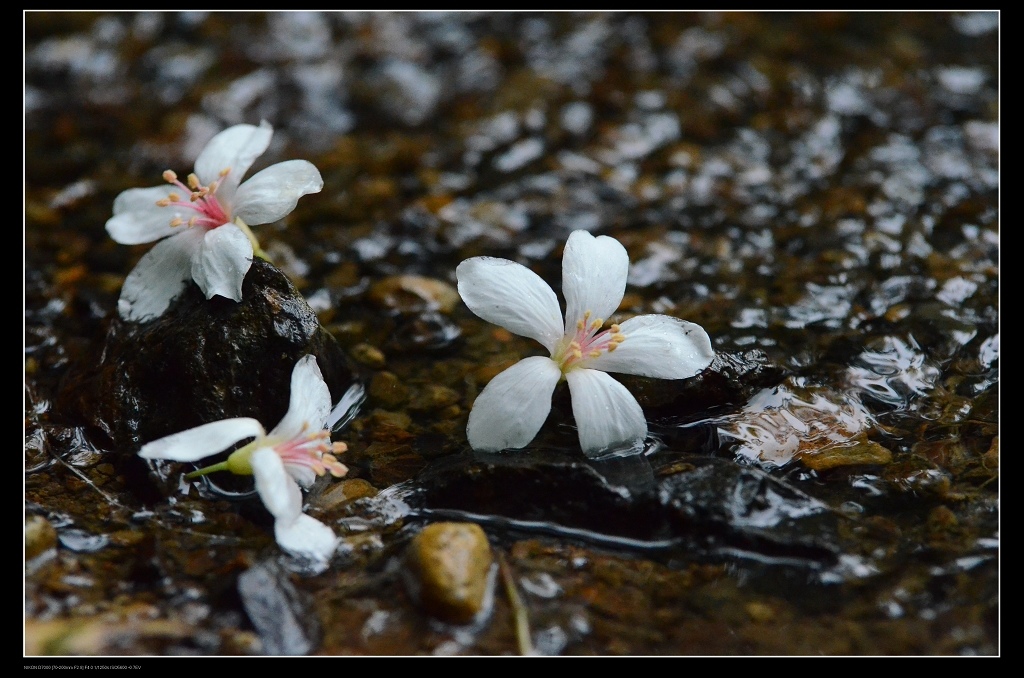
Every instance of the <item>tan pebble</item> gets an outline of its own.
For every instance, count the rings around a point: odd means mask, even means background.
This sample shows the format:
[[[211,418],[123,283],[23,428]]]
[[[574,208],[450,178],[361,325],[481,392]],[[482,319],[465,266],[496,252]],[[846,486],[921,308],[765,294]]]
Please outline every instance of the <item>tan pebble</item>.
[[[316,506],[323,509],[329,509],[341,504],[367,497],[372,497],[378,494],[378,489],[364,479],[354,478],[332,484],[330,488],[323,492],[315,502]]]
[[[36,515],[25,518],[25,558],[30,559],[54,547],[57,542],[57,532],[46,518]]]
[[[385,371],[375,373],[371,380],[368,391],[370,397],[373,402],[391,408],[396,407],[409,398],[409,390],[396,374]]]
[[[858,465],[889,464],[892,460],[892,454],[888,449],[872,441],[859,441],[852,445],[838,445],[800,454],[799,459],[807,467],[817,471],[821,471],[844,466]]]
[[[435,411],[452,405],[458,402],[460,398],[460,394],[453,389],[440,385],[432,384],[424,387],[419,394],[410,405],[410,410],[425,411]]]
[[[421,276],[407,275],[387,277],[373,284],[369,291],[370,299],[383,306],[405,312],[412,312],[422,310],[437,310],[448,314],[457,306],[461,299],[455,287],[444,281]]]
[[[426,527],[411,541],[407,553],[407,562],[410,576],[408,580],[413,597],[418,599],[425,612],[446,622],[464,624],[473,620],[483,609],[488,592],[493,561],[493,555],[485,533],[478,525],[471,523],[434,523]]]
[[[764,603],[754,601],[746,604],[746,612],[753,621],[758,622],[767,622],[772,620],[775,616],[774,610],[771,606]]]
[[[352,356],[356,361],[373,369],[379,369],[384,367],[386,363],[386,357],[381,350],[369,344],[363,343],[354,345],[350,352]]]
[[[370,413],[369,422],[373,427],[380,427],[389,428],[406,431],[411,425],[412,421],[410,416],[402,412],[396,412],[379,409],[377,409]]]

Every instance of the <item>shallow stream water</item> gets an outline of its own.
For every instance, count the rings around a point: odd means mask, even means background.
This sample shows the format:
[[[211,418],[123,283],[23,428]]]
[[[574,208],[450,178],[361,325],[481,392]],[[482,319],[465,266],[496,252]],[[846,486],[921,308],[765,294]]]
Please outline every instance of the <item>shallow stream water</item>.
[[[991,655],[999,653],[999,16],[996,12],[860,13],[27,13],[25,17],[25,655],[465,654],[664,655]],[[253,228],[274,265],[291,280],[350,362],[351,409],[334,437],[347,443],[345,480],[321,480],[307,497],[309,512],[333,527],[343,542],[328,567],[310,570],[280,553],[269,517],[244,483],[178,489],[178,481],[131,465],[138,446],[84,375],[107,360],[122,283],[149,245],[119,246],[103,230],[115,197],[127,188],[157,185],[167,167],[185,174],[206,142],[226,126],[265,120],[275,127],[272,145],[253,169],[297,157],[317,165],[326,185],[278,223]],[[630,254],[630,278],[618,316],[667,313],[704,326],[721,361],[694,383],[622,377],[643,407],[651,430],[642,453],[593,461],[580,452],[564,385],[540,434],[525,450],[488,456],[471,451],[464,431],[473,400],[497,372],[544,348],[476,318],[457,297],[455,267],[468,256],[499,256],[527,265],[559,292],[564,240],[575,229],[616,237]],[[497,559],[484,609],[471,624],[441,622],[416,597],[405,555],[412,537],[437,520],[480,524]],[[277,369],[280,355],[251,355],[254,367]]]

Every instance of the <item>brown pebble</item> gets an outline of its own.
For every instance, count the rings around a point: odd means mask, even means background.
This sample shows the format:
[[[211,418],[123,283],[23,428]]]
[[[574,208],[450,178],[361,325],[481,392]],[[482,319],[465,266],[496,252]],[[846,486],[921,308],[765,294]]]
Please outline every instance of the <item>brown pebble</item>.
[[[57,535],[56,531],[47,519],[41,516],[28,516],[25,521],[24,527],[25,531],[25,559],[31,559],[55,546],[57,542]]]
[[[420,603],[425,612],[446,622],[464,624],[473,620],[483,609],[487,596],[493,562],[493,555],[485,533],[478,525],[471,523],[434,523],[426,527],[411,541],[407,553],[407,562],[410,576],[408,580],[411,593]]]

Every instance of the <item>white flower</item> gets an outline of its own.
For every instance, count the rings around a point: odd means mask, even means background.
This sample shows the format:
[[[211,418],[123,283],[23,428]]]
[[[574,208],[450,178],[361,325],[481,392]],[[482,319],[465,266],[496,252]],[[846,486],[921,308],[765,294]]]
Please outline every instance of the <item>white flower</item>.
[[[329,558],[338,542],[330,527],[303,513],[300,486],[308,489],[317,476],[329,472],[336,477],[344,476],[348,470],[332,455],[348,449],[344,443],[330,441],[330,433],[324,427],[331,409],[331,396],[314,356],[308,354],[297,362],[292,372],[289,410],[269,435],[257,420],[250,418],[232,418],[206,424],[153,441],[143,446],[139,453],[142,458],[191,462],[219,453],[246,438],[255,437],[253,441],[232,453],[226,461],[189,474],[189,478],[220,470],[254,475],[256,489],[263,502],[275,519],[275,537],[280,547],[294,555],[323,561]]]
[[[536,435],[549,414],[554,387],[564,378],[568,383],[582,450],[593,457],[611,448],[638,447],[647,436],[647,423],[640,405],[625,387],[605,373],[615,372],[667,379],[689,378],[710,364],[714,354],[708,334],[698,325],[665,315],[641,315],[603,329],[604,321],[616,310],[624,295],[629,261],[624,247],[614,238],[575,231],[569,237],[563,254],[563,292],[567,302],[564,325],[555,293],[539,276],[517,262],[489,257],[475,257],[464,261],[457,267],[458,291],[469,308],[481,318],[522,336],[538,340],[551,355],[526,358],[494,377],[477,397],[468,420],[467,437],[473,449],[492,451],[526,446]]]
[[[282,218],[294,209],[300,196],[321,191],[324,184],[318,169],[306,160],[292,160],[269,166],[239,185],[242,177],[269,145],[273,129],[264,120],[259,127],[243,124],[232,126],[213,137],[196,160],[194,173],[187,176],[187,186],[169,169],[162,176],[171,186],[124,190],[114,201],[113,215],[106,223],[106,230],[117,243],[132,245],[162,240],[146,253],[125,280],[118,306],[122,319],[143,322],[162,314],[191,277],[210,300],[215,294],[240,302],[242,282],[251,265],[254,253],[264,256],[247,225],[270,223]]]

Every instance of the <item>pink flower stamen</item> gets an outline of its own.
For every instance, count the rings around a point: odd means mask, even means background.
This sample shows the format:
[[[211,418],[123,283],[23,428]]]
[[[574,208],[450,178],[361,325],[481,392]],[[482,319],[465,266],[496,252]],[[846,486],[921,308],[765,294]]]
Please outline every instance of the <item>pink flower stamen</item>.
[[[170,192],[167,197],[156,202],[157,206],[164,207],[173,205],[177,208],[188,208],[198,213],[186,221],[177,215],[170,222],[172,227],[183,225],[192,226],[202,226],[209,229],[216,228],[231,221],[230,211],[216,198],[216,192],[223,180],[231,172],[230,168],[226,168],[220,172],[217,180],[204,187],[195,173],[187,177],[188,186],[181,182],[173,171],[167,169],[162,176],[165,181],[181,189],[189,195],[189,202],[183,201],[178,193]]]
[[[608,330],[599,331],[603,325],[603,319],[598,318],[590,321],[591,311],[586,311],[582,320],[577,321],[577,331],[568,344],[562,351],[560,360],[556,359],[559,363],[563,373],[579,365],[586,360],[596,358],[604,353],[613,351],[627,338],[621,333],[619,324],[612,324]]]
[[[313,470],[317,476],[322,476],[328,473],[335,477],[341,477],[345,475],[348,469],[336,459],[333,453],[341,453],[347,450],[347,445],[342,442],[331,442],[329,430],[321,430],[313,433],[302,434],[294,438],[275,445],[274,449],[281,458],[284,464],[309,468]]]

